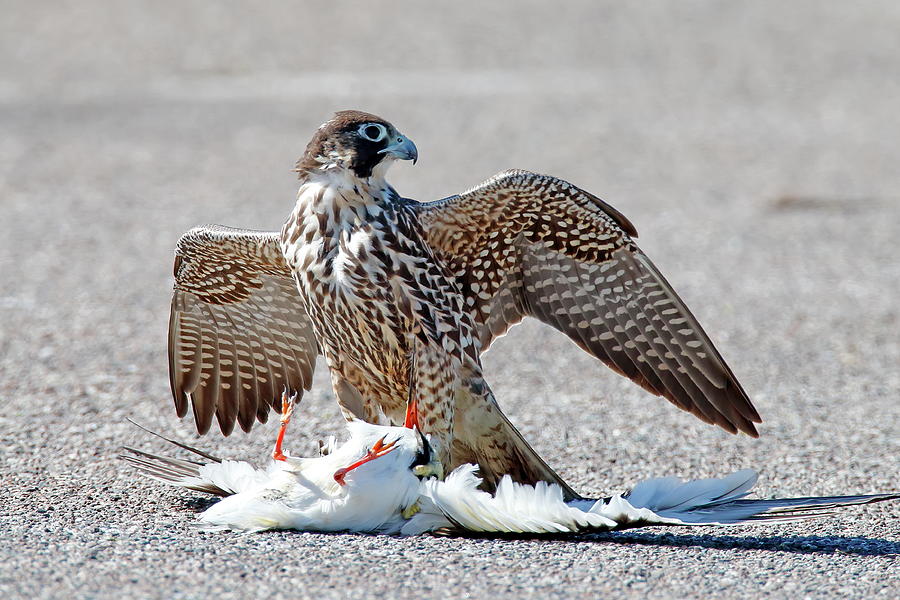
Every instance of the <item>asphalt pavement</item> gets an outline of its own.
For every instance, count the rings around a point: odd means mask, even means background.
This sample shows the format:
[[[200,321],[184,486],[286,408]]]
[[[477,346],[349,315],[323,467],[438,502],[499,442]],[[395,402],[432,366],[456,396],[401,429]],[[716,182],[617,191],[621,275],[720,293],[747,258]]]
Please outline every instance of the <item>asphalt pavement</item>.
[[[401,538],[285,532],[250,535],[201,532],[193,524],[206,499],[141,480],[115,456],[120,445],[165,449],[126,421],[126,417],[224,456],[264,461],[276,430],[271,422],[246,434],[195,436],[192,421],[175,417],[166,370],[166,334],[174,243],[183,231],[202,222],[276,230],[290,211],[296,187],[291,167],[316,127],[338,109],[357,108],[384,116],[417,142],[420,161],[395,167],[390,180],[404,196],[428,200],[454,194],[508,167],[556,174],[604,198],[636,223],[642,246],[697,315],[765,418],[758,441],[721,432],[620,378],[547,327],[527,321],[485,354],[485,370],[502,406],[536,448],[579,490],[595,495],[621,491],[650,476],[706,477],[750,467],[761,471],[761,497],[899,491],[900,425],[900,4],[793,2],[457,2],[437,8],[414,2],[321,3],[79,2],[26,3],[9,0],[0,5],[0,486],[0,598],[539,597],[894,598],[900,596],[900,502],[849,509],[816,521],[761,527],[655,529],[563,539]],[[296,453],[314,452],[315,441],[342,428],[323,368],[299,408],[286,445]]]

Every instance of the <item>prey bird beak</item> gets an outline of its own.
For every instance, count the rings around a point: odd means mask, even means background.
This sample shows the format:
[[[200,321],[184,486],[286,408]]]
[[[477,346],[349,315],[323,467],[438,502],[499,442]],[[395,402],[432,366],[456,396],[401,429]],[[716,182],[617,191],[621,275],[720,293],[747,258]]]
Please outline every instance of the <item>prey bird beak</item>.
[[[384,437],[382,437],[371,448],[362,459],[346,467],[339,469],[334,473],[333,478],[338,484],[342,486],[346,485],[344,478],[351,471],[361,466],[366,463],[386,455],[395,449],[396,440],[384,445]]]
[[[417,162],[418,154],[415,144],[408,138],[399,135],[392,144],[379,151],[379,154],[388,154],[402,160],[412,160],[414,165]]]

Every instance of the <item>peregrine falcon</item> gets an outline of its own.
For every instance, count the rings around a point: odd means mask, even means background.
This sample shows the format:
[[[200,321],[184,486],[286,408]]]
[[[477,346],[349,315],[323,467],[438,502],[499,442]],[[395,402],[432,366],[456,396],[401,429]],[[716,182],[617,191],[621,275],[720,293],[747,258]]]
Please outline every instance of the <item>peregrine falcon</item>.
[[[386,425],[403,423],[408,402],[415,402],[421,428],[435,440],[435,450],[448,470],[465,463],[478,463],[488,487],[506,474],[525,484],[542,480],[560,484],[572,498],[575,494],[529,445],[501,411],[483,375],[480,355],[513,325],[529,315],[561,331],[584,350],[650,392],[723,429],[757,436],[758,414],[736,378],[690,311],[635,242],[636,229],[624,216],[601,199],[563,180],[520,170],[505,171],[459,195],[423,204],[403,197],[385,180],[387,169],[396,159],[417,161],[416,145],[383,118],[357,111],[341,111],[317,130],[296,167],[301,182],[295,206],[279,234],[205,225],[187,232],[177,243],[169,334],[169,379],[179,417],[191,406],[199,433],[208,432],[214,415],[226,436],[237,422],[246,431],[277,408],[282,390],[308,391],[317,355],[324,357],[343,416]]]

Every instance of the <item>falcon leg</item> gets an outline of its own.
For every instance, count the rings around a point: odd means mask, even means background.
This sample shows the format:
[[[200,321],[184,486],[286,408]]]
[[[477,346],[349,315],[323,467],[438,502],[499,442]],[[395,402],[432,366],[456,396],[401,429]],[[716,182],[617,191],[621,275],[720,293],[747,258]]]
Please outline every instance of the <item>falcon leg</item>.
[[[416,386],[418,378],[418,365],[419,341],[412,335],[411,344],[408,389],[407,408],[403,427],[411,429],[415,428],[422,432],[418,417],[417,391]]]
[[[410,388],[410,396],[407,405],[407,410],[404,425],[405,428],[416,428],[421,431],[418,418],[418,412],[417,401],[415,398],[413,390]]]
[[[282,450],[282,446],[287,427],[290,422],[293,412],[295,404],[296,395],[288,397],[287,390],[284,390],[282,397],[282,404],[281,423],[272,456],[274,460],[282,461],[286,461],[287,457]]]
[[[457,384],[459,367],[455,365],[454,361],[443,349],[416,342],[413,346],[407,411],[405,423],[406,427],[416,426],[420,432],[429,434],[435,463],[439,465],[450,465],[450,449],[453,439],[454,405],[454,389]],[[418,476],[437,475],[442,476],[442,472],[435,469],[429,473],[417,472]]]

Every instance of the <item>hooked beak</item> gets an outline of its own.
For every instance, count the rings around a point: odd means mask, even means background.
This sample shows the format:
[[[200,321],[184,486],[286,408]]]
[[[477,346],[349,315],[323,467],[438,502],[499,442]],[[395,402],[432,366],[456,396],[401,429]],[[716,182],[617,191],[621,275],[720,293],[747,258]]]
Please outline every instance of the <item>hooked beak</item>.
[[[408,137],[398,136],[391,145],[379,151],[379,154],[387,154],[402,160],[412,160],[414,165],[417,162],[418,154],[415,144]]]

